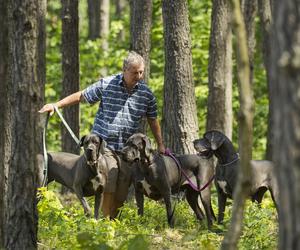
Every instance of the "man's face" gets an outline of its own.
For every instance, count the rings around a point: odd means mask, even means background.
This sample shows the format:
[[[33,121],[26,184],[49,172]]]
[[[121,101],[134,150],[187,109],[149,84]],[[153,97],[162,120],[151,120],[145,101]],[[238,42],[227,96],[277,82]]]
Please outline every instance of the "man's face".
[[[127,86],[130,88],[134,87],[135,85],[139,80],[143,79],[144,71],[144,64],[142,63],[138,64],[133,64],[127,69],[123,71],[123,75]]]

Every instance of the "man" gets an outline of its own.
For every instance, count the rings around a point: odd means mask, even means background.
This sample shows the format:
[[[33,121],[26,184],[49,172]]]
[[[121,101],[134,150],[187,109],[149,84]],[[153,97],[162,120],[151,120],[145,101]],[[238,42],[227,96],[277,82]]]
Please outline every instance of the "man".
[[[160,126],[157,117],[157,113],[156,100],[153,94],[146,84],[142,81],[144,72],[144,61],[142,57],[135,52],[129,52],[123,63],[123,73],[107,77],[102,79],[83,90],[72,94],[54,104],[46,104],[39,112],[49,112],[54,113],[54,106],[61,108],[78,103],[82,101],[86,101],[91,104],[101,101],[98,109],[92,130],[92,133],[97,134],[107,142],[108,149],[106,155],[109,159],[109,166],[108,183],[107,187],[104,191],[104,198],[102,208],[104,216],[109,216],[113,219],[117,214],[117,209],[122,206],[127,196],[128,190],[131,180],[131,171],[127,163],[121,160],[121,166],[118,170],[118,165],[112,150],[116,152],[120,152],[128,138],[133,134],[138,131],[141,119],[146,117],[157,144],[158,150],[161,154],[165,152],[165,148],[162,139]]]

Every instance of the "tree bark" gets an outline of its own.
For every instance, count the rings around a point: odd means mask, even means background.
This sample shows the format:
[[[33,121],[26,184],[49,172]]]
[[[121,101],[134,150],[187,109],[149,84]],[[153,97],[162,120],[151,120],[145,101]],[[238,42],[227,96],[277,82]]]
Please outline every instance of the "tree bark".
[[[165,69],[164,92],[164,97],[163,116],[162,127],[163,137],[165,144],[177,153],[189,153],[194,152],[192,141],[198,137],[198,125],[193,78],[190,35],[190,30],[188,18],[188,6],[186,0],[180,1],[173,1],[163,0],[162,4],[164,32],[165,56]]]
[[[255,19],[257,12],[257,0],[242,0],[241,2],[241,6],[244,19],[247,37],[248,52],[250,69],[250,81],[251,85],[253,83],[254,67],[254,56],[256,43],[255,32]]]
[[[105,52],[108,52],[109,48],[109,43],[108,39],[109,33],[110,15],[109,10],[110,12],[110,0],[100,0],[100,31],[101,45],[102,51],[105,57]],[[102,67],[100,70],[100,75],[104,77],[105,76],[107,75],[107,67]]]
[[[41,7],[37,1],[31,0],[11,0],[7,1],[8,9],[8,52],[7,91],[4,98],[7,102],[7,116],[10,120],[6,126],[10,126],[9,132],[6,136],[5,141],[5,151],[8,168],[9,168],[7,186],[7,205],[5,229],[5,249],[37,249],[37,222],[36,199],[36,180],[37,166],[36,156],[39,146],[38,140],[40,131],[38,127],[40,116],[36,113],[42,103],[39,82],[37,82],[45,76],[38,76],[44,70],[38,70],[41,53],[37,44],[41,33],[38,29],[41,28],[41,21],[44,17],[38,15],[44,12],[39,9]]]
[[[144,80],[148,84],[150,72],[150,61],[149,56],[150,58],[151,40],[152,14],[152,0],[130,0],[130,24],[131,42],[130,49],[140,54],[144,59],[145,63]],[[147,130],[147,123],[145,117],[141,123],[139,132],[146,134]]]
[[[239,140],[240,158],[241,156],[240,165],[241,167],[239,173],[235,191],[233,195],[234,202],[233,205],[232,216],[230,226],[225,236],[220,249],[237,249],[238,240],[241,234],[245,201],[249,193],[249,189],[252,177],[252,173],[250,165],[250,161],[252,157],[252,144],[253,122],[253,95],[250,80],[250,72],[246,31],[241,12],[239,0],[232,0],[234,21],[234,32],[237,38],[237,56],[238,78],[240,108],[239,115]]]
[[[88,15],[89,31],[88,35],[89,39],[94,40],[100,37],[100,0],[88,0]]]
[[[0,249],[4,249],[5,241],[4,235],[5,231],[5,221],[7,208],[6,207],[7,184],[8,172],[8,160],[7,156],[11,155],[10,147],[5,144],[9,141],[6,139],[11,133],[11,127],[8,125],[11,115],[9,112],[8,105],[11,97],[7,95],[8,81],[7,83],[8,45],[8,31],[7,8],[7,0],[0,0],[0,34],[2,34],[0,37],[0,97],[0,107],[3,109],[0,113],[0,189],[2,193],[0,196]]]
[[[232,81],[232,43],[231,20],[231,8],[230,3],[226,0],[214,0],[212,9],[210,43],[209,54],[209,89],[207,111],[207,121],[206,130],[216,129],[225,133],[229,139],[232,137]]]
[[[266,76],[268,88],[269,102],[268,125],[267,136],[267,140],[266,159],[273,161],[272,157],[274,145],[273,144],[274,130],[273,126],[274,122],[274,109],[273,107],[274,97],[272,94],[272,87],[270,82],[271,76],[270,77],[271,71],[271,41],[272,15],[271,0],[258,0],[258,5],[260,20],[260,24],[262,32],[263,38],[263,42],[262,47],[264,64],[266,72]]]
[[[79,61],[78,32],[78,0],[62,0],[62,62],[63,84],[62,97],[64,97],[78,91],[79,89]],[[79,137],[79,105],[72,105],[72,106],[64,108],[63,112],[65,119],[76,136]],[[76,154],[80,154],[80,148],[76,144],[67,129],[62,124],[61,134],[62,132],[62,151]]]
[[[109,45],[108,40],[109,30],[110,16],[109,12],[110,8],[110,0],[100,0],[100,37],[102,40],[102,47],[103,51],[108,51]]]
[[[130,20],[131,42],[130,49],[135,51],[143,57],[145,61],[145,67],[144,78],[146,83],[148,83],[150,72],[150,58],[149,60],[151,45],[151,40],[152,14],[152,0],[131,0],[130,3]]]
[[[300,249],[300,240],[299,236],[300,230],[300,166],[300,135],[299,137],[300,125],[299,99],[300,87],[299,83],[300,75],[299,51],[300,43],[299,37],[300,27],[300,11],[298,1],[288,0],[283,2],[279,1],[274,1],[274,23],[272,35],[271,64],[271,72],[272,96],[274,96],[273,110],[274,118],[274,139],[273,143],[274,147],[273,157],[275,164],[280,189],[279,198],[279,249],[289,250],[296,249]]]
[[[126,5],[126,1],[124,0],[115,0],[115,15],[118,21],[119,20],[125,21],[122,19],[124,19],[123,16],[124,18],[124,13]],[[118,35],[118,39],[123,42],[125,41],[125,30],[123,29],[121,30],[120,31]]]

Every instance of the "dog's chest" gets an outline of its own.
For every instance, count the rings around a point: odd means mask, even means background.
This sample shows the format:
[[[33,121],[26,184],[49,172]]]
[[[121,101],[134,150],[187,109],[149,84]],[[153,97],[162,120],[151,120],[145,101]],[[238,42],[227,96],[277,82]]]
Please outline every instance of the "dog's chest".
[[[216,171],[216,183],[220,189],[221,189],[223,193],[231,197],[233,192],[233,188],[231,184],[230,184],[232,181],[230,177],[228,180],[228,173],[221,168],[217,168]]]
[[[145,193],[146,193],[147,196],[151,196],[152,192],[151,191],[151,186],[147,181],[145,178],[139,182],[141,183]]]
[[[229,194],[229,190],[227,190],[226,186],[227,188],[227,182],[225,180],[221,181],[223,180],[219,180],[218,182],[217,180],[217,183],[219,187],[225,194]]]

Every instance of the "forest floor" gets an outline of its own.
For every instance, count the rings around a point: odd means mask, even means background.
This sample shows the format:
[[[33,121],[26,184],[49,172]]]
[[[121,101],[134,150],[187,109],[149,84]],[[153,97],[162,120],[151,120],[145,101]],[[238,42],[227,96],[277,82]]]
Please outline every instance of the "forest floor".
[[[102,218],[97,221],[91,218],[86,218],[83,213],[83,209],[74,194],[61,195],[50,187],[50,190],[42,189],[41,194],[42,198],[38,204],[39,218],[38,249],[137,249],[141,250],[146,249],[218,249],[229,225],[230,221],[230,213],[232,209],[232,203],[230,200],[226,209],[224,225],[217,225],[215,222],[212,231],[207,230],[206,220],[201,222],[197,221],[191,209],[185,200],[174,200],[175,207],[175,229],[169,228],[166,217],[165,207],[163,202],[156,202],[145,198],[145,213],[143,217],[138,216],[134,199],[130,199],[122,209],[119,217],[115,220],[110,220]],[[243,233],[240,239],[239,245],[239,249],[268,249],[272,250],[277,248],[277,236],[278,230],[276,210],[269,195],[266,196],[260,209],[255,203],[248,201],[245,210]],[[215,214],[217,214],[216,197],[215,189],[213,190],[212,201]],[[93,206],[93,198],[87,198],[92,208]]]

